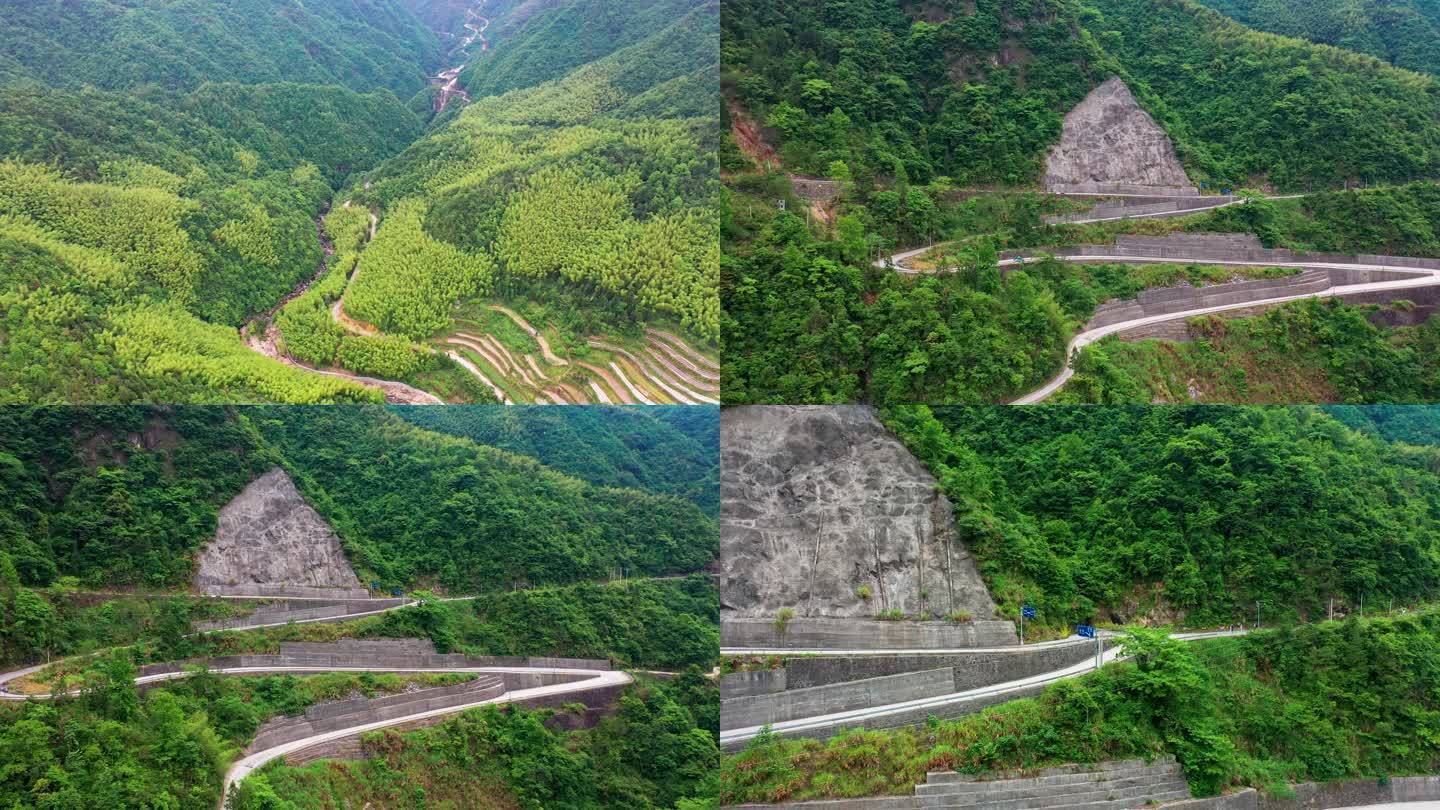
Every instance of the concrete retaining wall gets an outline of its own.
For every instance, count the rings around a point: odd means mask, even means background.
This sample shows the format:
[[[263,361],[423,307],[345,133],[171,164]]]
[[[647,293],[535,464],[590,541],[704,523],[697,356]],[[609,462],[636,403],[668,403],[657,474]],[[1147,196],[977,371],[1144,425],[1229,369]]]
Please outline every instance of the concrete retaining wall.
[[[790,720],[944,695],[953,692],[954,675],[948,667],[800,689],[793,689],[775,694],[749,696],[721,700],[721,730],[756,726]]]
[[[1072,214],[1043,217],[1046,224],[1062,224],[1115,217],[1128,217],[1151,216],[1170,214],[1180,215],[1208,210],[1233,200],[1233,198],[1217,197],[1198,197],[1158,202],[1143,201],[1096,205],[1087,211]]]
[[[602,717],[611,712],[624,687],[618,685],[595,688],[558,696],[517,701],[513,704],[532,709],[541,708],[559,708],[567,703],[581,703],[591,708],[583,714],[567,717],[559,725],[569,730],[591,727]],[[346,759],[355,760],[367,758],[361,743],[362,732],[290,752],[283,758],[287,765],[297,765],[324,759]],[[387,729],[403,732],[439,725],[455,715],[448,714],[398,724]]]
[[[1195,186],[1172,187],[1117,183],[1105,183],[1087,182],[1085,183],[1063,183],[1047,184],[1045,191],[1052,193],[1108,195],[1115,194],[1133,194],[1163,196],[1199,196],[1199,191]]]
[[[720,680],[720,692],[722,700],[784,691],[787,687],[787,671],[783,668],[778,669],[738,672],[723,676]]]
[[[953,691],[962,691],[1003,683],[1058,670],[1090,659],[1094,654],[1094,643],[1088,640],[1077,643],[1040,647],[1017,647],[1013,650],[980,653],[798,657],[786,660],[786,684],[791,690],[943,667],[951,669],[954,675]]]
[[[334,643],[281,642],[281,654],[222,656],[141,666],[139,674],[145,676],[180,673],[187,668],[201,666],[213,670],[249,668],[260,669],[308,668],[319,670],[360,668],[408,670],[470,668],[546,668],[596,670],[610,670],[610,662],[594,659],[512,656],[471,656],[433,653],[433,643],[420,639],[344,639]],[[141,684],[142,689],[156,684]]]
[[[322,733],[348,727],[360,726],[396,717],[473,703],[501,696],[507,691],[504,679],[496,676],[483,676],[474,680],[454,686],[428,689],[370,699],[364,698],[326,703],[310,707],[303,716],[275,718],[263,725],[246,750],[247,754]]]
[[[1039,685],[1029,688],[1007,692],[1003,694],[966,698],[958,698],[952,701],[876,717],[832,723],[783,733],[785,737],[825,740],[845,729],[862,728],[870,730],[878,730],[925,725],[931,716],[944,720],[975,713],[994,705],[1040,694],[1048,685]],[[722,742],[722,751],[731,752],[743,749],[749,741]]]
[[[1374,780],[1356,780],[1328,783],[1309,783],[1292,786],[1297,796],[1293,799],[1268,798],[1249,788],[1223,796],[1182,800],[1161,805],[1166,810],[1324,810],[1328,808],[1396,802],[1440,800],[1440,777],[1422,776],[1418,777],[1394,777],[1386,785]],[[762,804],[726,805],[741,810],[774,810],[779,807],[788,810],[918,810],[923,806],[915,796]]]
[[[219,596],[247,596],[263,598],[321,598],[342,600],[349,599],[366,599],[370,597],[370,592],[363,588],[346,588],[290,585],[285,586],[262,584],[245,584],[243,585],[223,585],[207,587],[205,591],[206,595]]]
[[[1225,796],[1196,799],[1163,805],[1168,810],[1323,810],[1331,808],[1400,802],[1440,800],[1440,777],[1430,776],[1394,777],[1383,783],[1378,780],[1348,780],[1325,783],[1303,783],[1290,786],[1296,795],[1292,798],[1267,797],[1250,788]]]
[[[195,622],[193,626],[197,632],[217,631],[261,624],[280,624],[295,621],[311,621],[319,619],[334,618],[338,619],[351,614],[382,610],[403,605],[407,600],[401,599],[341,600],[333,603],[289,602],[279,605],[261,607],[246,616],[223,620]]]
[[[1049,248],[1044,250],[1018,250],[1002,251],[1001,259],[1032,258],[1047,255],[1064,257],[1079,256],[1097,256],[1119,261],[1164,259],[1198,263],[1218,261],[1253,262],[1260,264],[1273,262],[1343,264],[1374,264],[1421,269],[1440,269],[1440,259],[1366,254],[1337,254],[1260,248],[1252,235],[1244,234],[1173,234],[1167,237],[1118,236],[1114,245],[1087,244]]]
[[[999,621],[976,621],[960,623],[939,621],[884,621],[878,620],[807,618],[790,620],[783,635],[770,619],[724,619],[721,623],[721,643],[723,647],[795,649],[901,649],[995,647],[1019,645],[1013,622]]]

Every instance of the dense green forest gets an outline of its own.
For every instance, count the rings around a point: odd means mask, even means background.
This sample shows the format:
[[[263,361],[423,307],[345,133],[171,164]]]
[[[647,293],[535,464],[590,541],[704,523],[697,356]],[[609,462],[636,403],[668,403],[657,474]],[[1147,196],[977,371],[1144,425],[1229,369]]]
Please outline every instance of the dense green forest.
[[[641,489],[686,497],[713,517],[718,517],[718,408],[697,406],[586,408],[574,413],[559,413],[547,407],[516,407],[508,408],[394,409],[399,416],[427,429],[472,439],[476,442],[534,458],[555,469],[597,485]]]
[[[361,762],[319,763],[302,767],[271,766],[246,780],[238,797],[237,810],[303,810],[333,806],[337,799],[397,808],[450,807],[473,810],[505,806],[529,810],[609,808],[709,810],[718,806],[718,689],[696,670],[673,681],[644,682],[627,690],[616,713],[589,730],[564,733],[551,731],[542,723],[546,713],[491,707],[469,711],[435,728],[409,733],[386,731],[366,735],[363,751],[372,757]]]
[[[904,184],[944,177],[963,185],[981,181],[1031,186],[1038,178],[1044,153],[1058,138],[1062,116],[1109,75],[1120,75],[1172,137],[1192,179],[1228,185],[1262,177],[1282,187],[1335,185],[1346,179],[1400,180],[1433,175],[1440,164],[1440,85],[1432,78],[1389,67],[1369,57],[1256,32],[1188,0],[992,0],[927,4],[928,14],[889,0],[865,0],[836,7],[810,0],[780,3],[740,2],[725,5],[721,79],[726,93],[778,140],[779,156],[788,169],[853,182],[864,200],[878,177],[904,198]]]
[[[1203,4],[1252,28],[1277,34],[1304,39],[1374,56],[1398,67],[1440,76],[1440,7],[1431,0],[1326,0],[1299,2],[1291,0],[1202,0]]]
[[[498,18],[492,31],[486,33],[496,40],[486,58],[472,62],[461,75],[462,82],[475,97],[499,95],[560,78],[575,69],[637,43],[691,11],[697,5],[691,0],[636,0],[624,3],[607,3],[602,0],[552,0],[546,3],[532,3],[534,14],[523,8]]]
[[[404,4],[391,0],[321,0],[301,5],[264,0],[153,2],[149,0],[79,0],[60,4],[11,4],[0,26],[0,82],[22,77],[52,86],[76,88],[87,85],[106,90],[156,89],[162,91],[188,91],[208,82],[231,81],[252,85],[283,81],[345,86],[362,92],[384,87],[405,99],[425,86],[427,72],[443,58],[442,45]]]
[[[962,184],[976,182],[1029,183],[1040,173],[1044,152],[1059,136],[1062,116],[1115,68],[1094,41],[1079,34],[1074,5],[1066,0],[983,0],[977,4],[935,3],[932,15],[913,14],[895,0],[861,0],[838,6],[814,0],[739,0],[723,4],[722,88],[779,138],[779,156],[789,170],[853,181],[864,197],[878,180],[892,182],[903,200],[905,180],[923,184],[941,175]]]
[[[381,408],[248,408],[236,412],[211,408],[15,408],[0,410],[0,468],[7,497],[0,511],[0,552],[25,586],[43,586],[69,576],[91,587],[115,585],[180,586],[189,581],[193,555],[214,532],[218,509],[258,475],[279,464],[289,470],[313,506],[334,525],[363,581],[378,581],[386,588],[410,585],[422,578],[462,592],[696,571],[713,559],[718,541],[715,520],[692,503],[672,495],[588,484],[522,455],[417,428]],[[630,426],[638,435],[653,424],[656,435],[668,437],[674,432],[662,424],[638,422]]]
[[[887,422],[934,474],[954,506],[959,534],[980,560],[980,570],[1005,615],[1016,615],[1022,600],[1038,606],[1038,622],[1062,626],[1091,619],[1173,621],[1203,626],[1260,618],[1268,622],[1325,616],[1333,597],[1343,608],[1432,601],[1440,591],[1440,551],[1433,542],[1439,481],[1435,446],[1414,446],[1351,428],[1317,408],[1183,407],[1071,407],[991,408],[903,406],[886,411]],[[1440,412],[1418,408],[1410,417],[1414,425],[1435,425]]]
[[[1039,697],[1014,701],[957,720],[892,731],[849,731],[823,742],[761,736],[743,753],[722,759],[721,802],[732,803],[908,793],[931,771],[949,768],[968,773],[1037,768],[1054,764],[1173,754],[1196,795],[1214,795],[1229,787],[1247,785],[1285,796],[1285,783],[1432,773],[1440,766],[1440,747],[1435,736],[1440,709],[1433,684],[1440,671],[1440,614],[1429,610],[1400,618],[1339,621],[1189,643],[1166,638],[1161,630],[1137,630],[1123,643],[1130,660],[1107,665],[1102,671],[1051,685]]]

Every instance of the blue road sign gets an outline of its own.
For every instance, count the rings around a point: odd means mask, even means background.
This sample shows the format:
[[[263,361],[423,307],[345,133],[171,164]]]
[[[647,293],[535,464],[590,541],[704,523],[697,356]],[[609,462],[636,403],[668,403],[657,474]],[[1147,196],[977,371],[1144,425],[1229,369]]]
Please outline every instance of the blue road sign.
[[[1022,618],[1032,619],[1036,617],[1036,609],[1030,605],[1024,605],[1022,608]]]
[[[1093,638],[1097,635],[1094,627],[1089,625],[1077,625],[1077,634],[1086,638]]]
[[[1231,188],[1227,187],[1225,187],[1222,191],[1222,193],[1227,195],[1231,194]]]

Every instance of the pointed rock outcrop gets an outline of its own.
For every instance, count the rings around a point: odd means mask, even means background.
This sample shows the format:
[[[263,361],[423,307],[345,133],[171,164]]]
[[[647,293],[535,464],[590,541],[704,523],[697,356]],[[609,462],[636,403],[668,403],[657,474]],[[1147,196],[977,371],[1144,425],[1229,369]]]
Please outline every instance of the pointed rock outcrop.
[[[284,469],[276,467],[256,479],[220,510],[216,537],[203,550],[198,561],[195,586],[204,593],[217,595],[366,597],[345,555],[338,537],[322,516],[307,504]]]
[[[977,619],[990,619],[996,609],[972,557],[955,529],[952,508],[930,473],[880,421],[868,406],[745,406],[722,411],[721,538],[721,613],[735,619],[775,616],[782,607],[794,609],[796,617],[864,617],[895,609],[910,617],[968,611]]]
[[[1112,77],[1095,89],[1065,117],[1060,141],[1048,155],[1044,184],[1047,191],[1058,192],[1188,195],[1198,194],[1177,157],[1169,136],[1137,102],[1127,86],[1119,77]]]

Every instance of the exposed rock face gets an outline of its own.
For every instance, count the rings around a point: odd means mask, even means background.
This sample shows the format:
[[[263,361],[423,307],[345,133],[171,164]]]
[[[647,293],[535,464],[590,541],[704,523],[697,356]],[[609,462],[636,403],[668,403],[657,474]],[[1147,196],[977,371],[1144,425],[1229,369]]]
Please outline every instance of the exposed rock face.
[[[277,467],[256,479],[220,511],[216,537],[201,553],[195,578],[196,587],[209,594],[254,593],[258,586],[301,586],[354,589],[361,587],[342,550],[339,538],[321,516],[307,504],[285,471]]]
[[[1045,189],[1055,192],[1144,193],[1197,194],[1176,155],[1168,135],[1138,104],[1120,77],[1112,77],[1095,89],[1065,117],[1060,143],[1048,154]]]
[[[977,619],[990,619],[995,607],[965,545],[955,536],[952,506],[938,489],[935,479],[866,406],[746,406],[722,411],[721,540],[721,595],[723,616],[730,618],[774,616],[781,607],[793,608],[797,617],[858,617],[898,609],[909,617],[968,609]],[[861,587],[869,588],[870,599],[859,596]]]

